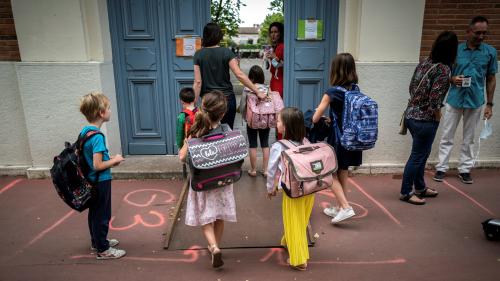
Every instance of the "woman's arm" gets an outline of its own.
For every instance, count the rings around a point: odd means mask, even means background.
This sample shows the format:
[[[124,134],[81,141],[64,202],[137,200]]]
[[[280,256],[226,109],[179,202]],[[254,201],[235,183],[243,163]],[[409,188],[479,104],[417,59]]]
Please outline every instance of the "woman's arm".
[[[195,92],[195,105],[197,101],[200,94],[202,82],[201,74],[199,65],[194,65],[194,75],[193,88]]]
[[[323,114],[328,106],[329,106],[330,100],[329,96],[326,94],[325,93],[321,101],[314,114],[312,119],[313,123],[317,123],[323,115]]]
[[[237,78],[243,85],[247,87],[253,92],[261,99],[262,99],[266,98],[266,94],[259,91],[258,89],[249,79],[241,70],[238,65],[238,61],[234,58],[230,60],[229,65],[230,68]]]

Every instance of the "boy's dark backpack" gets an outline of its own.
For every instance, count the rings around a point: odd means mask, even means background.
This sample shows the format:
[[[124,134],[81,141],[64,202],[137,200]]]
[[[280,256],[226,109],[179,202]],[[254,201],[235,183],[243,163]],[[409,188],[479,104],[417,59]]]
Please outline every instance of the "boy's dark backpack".
[[[73,145],[65,141],[65,147],[61,153],[54,158],[54,163],[50,171],[53,183],[58,194],[65,203],[73,209],[81,212],[90,207],[92,200],[93,187],[96,184],[88,179],[90,168],[83,154],[83,149],[84,145],[89,139],[98,134],[103,134],[99,131],[95,130],[91,130],[82,136],[79,135],[77,140]],[[96,182],[99,176],[98,172]]]
[[[222,124],[207,135],[199,138],[192,138],[188,140],[188,150],[189,156],[188,158],[190,170],[190,182],[191,188],[195,191],[205,191],[225,186],[234,183],[240,179],[242,173],[241,168],[244,161],[248,154],[248,145],[244,136],[237,130],[232,131],[228,125]]]
[[[375,100],[362,93],[357,85],[353,85],[353,89],[349,90],[338,86],[333,89],[343,92],[345,96],[344,102],[342,124],[342,134],[340,133],[340,129],[337,122],[338,118],[334,112],[330,110],[333,128],[335,131],[336,140],[331,140],[328,142],[337,144],[340,143],[346,150],[353,151],[357,151],[370,149],[374,147],[378,136],[378,105]]]

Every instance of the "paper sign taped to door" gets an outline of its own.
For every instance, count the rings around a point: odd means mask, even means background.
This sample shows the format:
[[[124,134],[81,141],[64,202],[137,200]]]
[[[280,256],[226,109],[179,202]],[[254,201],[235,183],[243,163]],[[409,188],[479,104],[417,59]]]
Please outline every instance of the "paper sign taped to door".
[[[186,57],[193,56],[197,50],[201,48],[201,38],[197,37],[179,37],[181,38],[176,38],[176,56],[182,56]]]

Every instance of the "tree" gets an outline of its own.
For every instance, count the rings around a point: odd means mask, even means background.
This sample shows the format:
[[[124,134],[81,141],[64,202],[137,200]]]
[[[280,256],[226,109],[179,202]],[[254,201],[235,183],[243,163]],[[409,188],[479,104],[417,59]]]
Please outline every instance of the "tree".
[[[284,4],[283,0],[272,0],[270,4],[270,7],[267,9],[271,11],[271,12],[280,13],[284,14]]]
[[[264,21],[261,25],[260,30],[258,42],[260,44],[265,44],[269,43],[268,34],[268,30],[271,23],[275,22],[279,22],[283,23],[284,21],[284,17],[282,13],[278,13],[274,13],[266,16],[265,20]],[[284,34],[281,35],[284,36]]]
[[[231,37],[238,34],[238,28],[241,22],[240,15],[239,13],[241,6],[247,6],[241,2],[243,0],[211,0],[211,13],[212,21],[218,24],[222,28],[224,32],[227,37]]]

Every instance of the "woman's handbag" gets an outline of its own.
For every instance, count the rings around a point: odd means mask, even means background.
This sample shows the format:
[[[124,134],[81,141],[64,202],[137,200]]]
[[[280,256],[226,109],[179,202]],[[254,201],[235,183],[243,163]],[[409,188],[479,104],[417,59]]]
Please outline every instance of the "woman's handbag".
[[[405,120],[406,119],[406,115],[407,107],[403,112],[401,117],[400,124],[399,123],[400,128],[398,133],[401,135],[406,135],[407,133],[407,128]]]
[[[411,99],[409,99],[407,106],[403,112],[402,115],[399,126],[400,128],[398,133],[401,135],[406,135],[407,133],[407,128],[405,120],[407,111],[410,104]],[[416,93],[418,89],[419,89],[424,79],[432,69],[434,69],[437,65],[438,64],[434,64],[423,76],[420,81],[416,89],[415,90]]]

